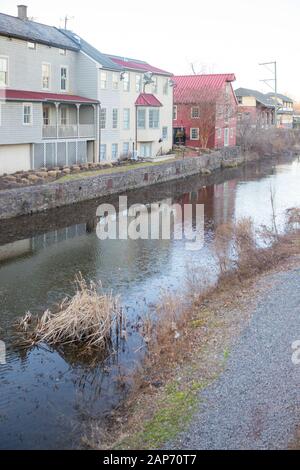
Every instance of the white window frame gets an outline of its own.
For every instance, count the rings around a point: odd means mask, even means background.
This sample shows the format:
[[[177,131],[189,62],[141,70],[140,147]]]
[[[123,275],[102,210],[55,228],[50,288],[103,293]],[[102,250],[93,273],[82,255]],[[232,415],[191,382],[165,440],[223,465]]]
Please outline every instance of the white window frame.
[[[200,110],[199,106],[193,106],[191,109],[191,119],[199,119],[200,117]],[[197,115],[194,115],[194,111],[197,110]]]
[[[66,106],[61,106],[60,109],[60,113],[59,118],[60,116],[59,125],[62,126],[68,126],[69,120],[69,108]],[[64,117],[65,123],[62,122],[62,117],[63,119],[62,112],[63,111],[65,112],[65,116]]]
[[[28,102],[24,103],[23,104],[23,117],[22,121],[24,126],[32,126],[33,124],[33,104],[31,103],[26,103]],[[26,115],[30,116],[30,122],[25,122],[25,109],[27,106],[30,110],[30,114],[28,114]]]
[[[100,111],[100,128],[101,130],[105,130],[106,129],[107,117],[107,109],[105,108],[101,108]],[[104,120],[102,114],[102,112],[104,115]],[[104,121],[104,126],[103,124]]]
[[[124,108],[123,111],[123,129],[126,130],[130,130],[130,108]],[[125,115],[129,116],[128,117],[128,120],[125,120]]]
[[[125,72],[123,75],[123,91],[126,92],[130,92],[130,74],[129,72]]]
[[[68,92],[69,90],[69,67],[66,65],[61,65],[60,68],[60,91],[63,92]],[[65,69],[66,71],[66,77],[65,79],[66,87],[64,90],[62,87],[62,69]]]
[[[119,74],[115,72],[113,72],[112,75],[112,89],[115,90],[115,91],[119,89]]]
[[[118,158],[119,147],[117,143],[113,143],[111,149],[111,157],[113,161],[116,161]],[[114,153],[113,149],[115,148],[116,150],[116,155],[114,158]]]
[[[37,45],[36,43],[32,41],[28,41],[27,44],[27,48],[31,50],[35,50],[37,49]]]
[[[9,56],[1,55],[0,54],[0,59],[3,59],[7,61],[7,71],[3,73],[6,73],[6,83],[2,84],[0,82],[0,88],[5,88],[9,86]]]
[[[147,158],[151,157],[152,151],[152,144],[150,143],[141,143],[140,146],[139,156],[143,158]],[[149,151],[149,152],[144,150],[148,149]]]
[[[106,90],[107,88],[108,78],[108,74],[105,70],[101,70],[100,73],[100,89],[102,90]],[[102,78],[102,76],[105,76],[105,79]]]
[[[163,94],[167,96],[169,93],[169,79],[166,79],[164,85],[163,90]]]
[[[149,111],[149,128],[152,129],[158,129],[160,124],[160,112],[159,108],[150,108]],[[155,120],[153,116],[151,119],[151,115],[152,113],[156,113],[158,114],[158,118]]]
[[[124,155],[128,156],[130,152],[130,143],[128,142],[123,142],[123,150],[122,148],[123,155]],[[126,146],[126,151],[124,147]]]
[[[158,92],[158,78],[157,76],[153,76],[152,79],[152,92],[153,94],[157,94]]]
[[[178,116],[178,109],[177,105],[174,105],[173,108],[173,120],[177,120]]]
[[[163,126],[162,129],[162,138],[163,140],[167,140],[168,138],[168,134],[169,134],[168,130],[168,126]]]
[[[42,65],[42,89],[45,90],[50,90],[51,88],[51,64],[46,62],[43,62]],[[46,87],[44,86],[44,82],[43,67],[46,66],[49,68],[49,74],[48,81],[49,79],[48,87]]]
[[[139,108],[137,111],[137,125],[138,129],[146,129],[146,125],[147,117],[146,109],[144,108]],[[143,117],[144,116],[142,120],[140,118],[140,113],[143,113]],[[143,122],[143,125],[141,125],[141,122]]]
[[[194,141],[198,141],[199,139],[199,128],[190,128],[190,140]],[[193,137],[193,131],[197,131],[197,137]]]
[[[62,48],[59,49],[59,54],[63,56],[66,56],[67,54],[67,50]]]
[[[116,130],[117,128],[118,130],[119,122],[119,112],[118,108],[113,108],[112,111],[112,129]]]
[[[135,80],[136,91],[137,93],[141,93],[142,91],[142,78],[141,74],[136,74],[136,78],[135,76],[136,82]]]
[[[105,144],[100,144],[100,159],[101,161],[105,161],[107,158],[107,145]]]
[[[51,125],[51,110],[50,105],[44,105],[43,108],[43,126],[47,126]],[[47,108],[48,112],[48,122],[46,125],[45,121],[44,112]]]

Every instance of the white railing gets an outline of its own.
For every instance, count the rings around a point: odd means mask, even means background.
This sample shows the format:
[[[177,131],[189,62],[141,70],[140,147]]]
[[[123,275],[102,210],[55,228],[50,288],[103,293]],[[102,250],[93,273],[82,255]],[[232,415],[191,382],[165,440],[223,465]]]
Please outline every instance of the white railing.
[[[95,124],[89,124],[79,125],[79,131],[77,124],[73,125],[61,126],[56,127],[51,125],[43,126],[43,139],[64,139],[78,137],[80,138],[85,137],[95,137]]]

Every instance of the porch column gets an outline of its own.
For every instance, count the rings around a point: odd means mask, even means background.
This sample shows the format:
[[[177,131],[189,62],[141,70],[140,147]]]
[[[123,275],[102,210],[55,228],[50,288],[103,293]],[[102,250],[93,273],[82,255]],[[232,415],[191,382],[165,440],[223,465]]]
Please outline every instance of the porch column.
[[[98,105],[93,104],[94,116],[94,131],[95,135],[94,146],[94,162],[96,162],[100,161],[100,155],[99,157],[100,147],[100,140],[98,136],[97,130],[98,126]]]
[[[81,106],[80,104],[76,104],[77,112],[77,136],[79,139],[80,135],[80,106]]]
[[[59,137],[59,103],[57,102],[55,102],[56,112],[56,139],[60,138]]]

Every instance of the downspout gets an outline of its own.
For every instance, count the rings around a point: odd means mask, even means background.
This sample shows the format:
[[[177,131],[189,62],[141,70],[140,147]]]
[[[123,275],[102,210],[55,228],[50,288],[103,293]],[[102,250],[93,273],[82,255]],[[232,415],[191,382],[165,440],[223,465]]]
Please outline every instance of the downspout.
[[[137,147],[138,131],[138,125],[137,121],[138,109],[137,105],[135,105],[135,147],[136,157],[137,155]]]

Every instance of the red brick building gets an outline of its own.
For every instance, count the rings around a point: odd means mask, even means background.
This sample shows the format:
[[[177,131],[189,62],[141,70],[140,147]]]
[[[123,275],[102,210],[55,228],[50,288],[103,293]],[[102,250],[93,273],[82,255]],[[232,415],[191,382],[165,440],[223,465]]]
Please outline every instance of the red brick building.
[[[256,90],[240,88],[235,91],[238,102],[238,129],[248,126],[258,129],[266,129],[275,126],[275,102],[269,94],[264,94]]]
[[[237,100],[231,84],[235,79],[235,74],[214,74],[211,75],[173,76],[174,85],[173,135],[174,144],[182,144],[190,147],[209,148],[220,148],[226,146],[236,146],[237,110]]]

